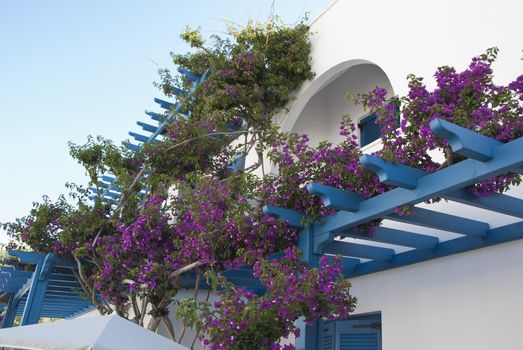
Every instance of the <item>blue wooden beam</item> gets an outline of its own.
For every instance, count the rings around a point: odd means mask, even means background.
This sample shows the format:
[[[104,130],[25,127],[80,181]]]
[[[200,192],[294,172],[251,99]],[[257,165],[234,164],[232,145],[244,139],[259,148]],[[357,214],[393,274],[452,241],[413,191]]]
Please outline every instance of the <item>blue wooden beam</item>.
[[[307,264],[308,268],[317,268],[319,265],[319,255],[315,254],[314,237],[314,229],[313,225],[309,224],[302,229],[301,229],[298,235],[298,247],[303,254],[302,260]],[[297,327],[300,328],[301,336],[296,340],[296,349],[313,350],[317,350],[319,347],[319,323],[317,320],[307,325],[302,322],[297,322]]]
[[[9,250],[8,252],[10,256],[12,256],[17,257],[20,261],[21,263],[28,264],[32,264],[36,265],[43,261],[44,260],[46,255],[41,253],[34,252],[30,252],[15,250]]]
[[[107,196],[107,197],[116,198],[121,198],[122,194],[118,192],[112,191],[108,189],[99,191],[97,188],[93,187],[89,187],[89,190],[95,194],[96,194],[102,197]]]
[[[341,234],[342,237],[349,237],[378,242],[385,243],[414,248],[433,249],[439,242],[438,238],[433,236],[420,234],[412,232],[389,228],[387,227],[377,227],[375,230],[375,234],[371,236],[364,235],[354,229]]]
[[[38,262],[32,279],[31,285],[21,320],[21,325],[29,325],[38,323],[40,316],[41,309],[45,296],[46,288],[47,290],[48,281],[54,257],[54,254],[48,254]]]
[[[497,193],[493,193],[486,197],[477,197],[467,190],[462,189],[445,194],[444,198],[461,203],[507,215],[523,218],[523,200],[518,198],[513,197]]]
[[[180,67],[177,67],[177,71],[183,75],[188,79],[196,83],[199,83],[202,78],[202,75],[196,74],[190,71]]]
[[[340,211],[336,214],[322,219],[321,223],[315,224],[315,234],[320,235],[327,232],[339,233],[369,221],[392,213],[398,207],[410,204],[415,204],[436,197],[440,197],[448,193],[468,186],[496,175],[502,174],[512,169],[523,166],[523,137],[498,146],[493,150],[494,156],[490,162],[482,162],[472,159],[468,159],[436,172],[418,179],[418,185],[415,191],[402,188],[397,188],[361,202],[359,211],[354,213]]]
[[[482,237],[486,236],[490,226],[486,223],[457,216],[415,207],[413,215],[406,215],[390,214],[386,216],[387,219],[431,228],[443,230],[465,235],[472,235]]]
[[[176,106],[175,104],[168,102],[158,98],[154,98],[154,102],[160,105],[161,108],[168,110],[173,110]],[[146,114],[148,114],[147,111]]]
[[[494,139],[484,136],[473,131],[441,119],[436,119],[430,122],[430,126],[433,132],[439,136],[447,140],[453,151],[455,153],[465,157],[475,159],[481,161],[487,161],[492,159],[494,155],[493,149],[502,144],[502,143]]]
[[[489,231],[487,237],[483,238],[472,236],[466,236],[457,238],[440,243],[434,250],[417,249],[401,253],[395,255],[391,261],[371,261],[360,264],[354,272],[350,273],[348,277],[354,277],[367,274],[412,264],[468,251],[523,238],[523,222],[517,222],[517,223],[506,225]]]
[[[18,305],[19,307],[20,298],[15,298],[14,294],[10,296],[6,311],[5,310],[4,318],[2,322],[1,328],[8,328],[12,327],[15,319],[17,315]]]
[[[173,94],[177,96],[182,97],[188,95],[188,92],[177,87],[173,85],[170,86],[170,87]]]
[[[155,133],[157,132],[159,128],[155,126],[139,121],[137,121],[137,125],[141,126],[143,130],[153,133]]]
[[[139,134],[132,132],[128,132],[128,134],[136,140],[142,142],[147,143],[149,141],[149,137]]]
[[[425,172],[408,166],[392,163],[381,158],[366,154],[361,156],[359,159],[362,166],[378,175],[380,182],[385,184],[408,189],[413,189],[417,187],[418,179],[427,175]]]
[[[347,257],[342,257],[342,262],[343,274],[345,275],[350,271],[355,270],[357,266],[361,263],[360,259]],[[333,264],[333,260],[336,255],[330,255],[326,254],[328,263],[332,265]]]
[[[363,258],[367,259],[382,260],[391,260],[394,255],[394,249],[378,247],[355,243],[339,241],[333,241],[324,248],[324,254],[339,255],[350,257]]]
[[[465,204],[471,205],[485,209],[494,211],[505,214],[523,218],[523,200],[516,198],[496,193],[494,193],[488,197],[483,197],[479,198],[473,195],[471,192],[464,189],[460,189],[447,193],[442,197]],[[396,165],[389,162],[382,162],[379,158],[373,157],[371,161],[377,160],[377,163],[383,166],[382,172],[390,173],[393,177],[397,174],[403,172],[410,172],[412,181],[411,184],[417,183],[417,179],[430,174],[421,170],[403,165]],[[389,185],[399,186],[397,181],[389,181],[388,177],[384,175],[382,182]],[[355,211],[353,210],[339,208],[341,210]],[[404,185],[399,187],[409,188]]]
[[[87,307],[83,309],[78,311],[78,312],[68,315],[67,318],[74,318],[91,311],[95,310],[95,307],[93,306],[89,307]]]
[[[141,149],[141,147],[137,145],[131,143],[127,141],[123,141],[122,144],[127,148],[132,151],[139,152]]]
[[[145,110],[145,114],[146,114],[152,118],[152,119],[161,123],[165,122],[167,120],[167,116],[163,114],[156,113],[151,111]]]
[[[103,175],[102,174],[101,179],[104,181],[110,183],[112,183],[116,181],[116,178],[111,176]]]
[[[232,160],[228,167],[232,172],[236,172],[241,171],[245,168],[245,155],[241,154],[239,154]]]
[[[362,196],[357,193],[332,187],[316,183],[312,183],[307,185],[307,189],[309,193],[319,196],[322,200],[325,207],[329,208],[333,208],[339,210],[344,210],[354,212],[358,210],[360,202],[364,199]]]
[[[263,207],[263,212],[268,215],[285,220],[291,227],[298,228],[303,228],[303,222],[305,216],[296,211],[289,209],[282,208],[268,205]]]

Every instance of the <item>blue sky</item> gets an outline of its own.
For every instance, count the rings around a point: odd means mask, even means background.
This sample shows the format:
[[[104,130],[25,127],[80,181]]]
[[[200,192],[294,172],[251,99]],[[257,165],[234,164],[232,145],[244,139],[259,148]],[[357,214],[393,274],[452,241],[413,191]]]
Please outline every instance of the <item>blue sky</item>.
[[[88,135],[101,135],[118,143],[128,137],[126,132],[139,130],[136,121],[147,120],[144,109],[159,110],[152,99],[162,95],[152,84],[158,77],[157,68],[173,68],[168,52],[185,52],[187,48],[178,36],[185,26],[200,27],[205,35],[224,32],[225,28],[224,19],[240,24],[250,19],[263,21],[269,16],[272,0],[177,1],[173,0],[127,1],[0,0],[0,118],[2,134],[0,140],[1,171],[0,178],[0,222],[6,222],[27,214],[33,201],[38,201],[45,193],[53,199],[66,191],[64,185],[67,181],[83,184],[88,183],[83,171],[68,154],[67,142],[83,143]],[[294,23],[307,11],[313,20],[330,4],[332,0],[275,0],[275,14],[280,15],[285,23]]]

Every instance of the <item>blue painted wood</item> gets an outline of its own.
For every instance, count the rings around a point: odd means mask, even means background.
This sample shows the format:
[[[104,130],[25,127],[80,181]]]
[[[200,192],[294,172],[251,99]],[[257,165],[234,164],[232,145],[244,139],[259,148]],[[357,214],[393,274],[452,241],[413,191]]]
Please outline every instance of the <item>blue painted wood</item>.
[[[361,165],[367,169],[372,171],[378,175],[380,182],[394,186],[409,189],[413,189],[417,187],[418,179],[428,174],[424,172],[411,167],[399,164],[394,164],[381,158],[365,154],[359,158]]]
[[[319,324],[320,333],[319,340],[319,345],[318,350],[336,350],[335,331],[335,327],[336,323],[331,321],[326,322],[322,320]]]
[[[141,147],[137,145],[131,143],[127,141],[123,141],[122,144],[123,145],[127,148],[132,151],[139,152],[141,149]]]
[[[121,193],[109,190],[107,190],[99,191],[97,188],[93,187],[89,187],[89,190],[94,193],[100,195],[101,197],[105,197],[105,196],[113,198],[121,198],[122,196],[122,194]]]
[[[47,287],[49,273],[48,272],[54,256],[54,254],[49,254],[44,258],[39,260],[36,265],[35,271],[32,280],[30,289],[21,319],[21,325],[29,325],[38,323],[40,316],[41,309]]]
[[[363,147],[380,138],[380,126],[376,122],[376,114],[372,114],[359,121],[358,125],[360,132],[360,146]]]
[[[192,72],[183,68],[179,67],[177,67],[177,71],[183,75],[188,79],[194,82],[198,83],[202,79],[202,75],[199,75]]]
[[[443,230],[466,235],[472,235],[482,237],[486,236],[487,233],[490,228],[488,224],[486,223],[457,216],[415,207],[413,215],[407,215],[389,214],[385,218],[396,221],[413,224],[426,227]]]
[[[158,131],[158,127],[151,125],[140,121],[136,121],[137,125],[141,126],[143,130],[153,133],[156,133]]]
[[[74,318],[91,311],[95,310],[95,308],[94,306],[90,306],[78,311],[75,313],[69,315],[64,318]]]
[[[228,168],[229,169],[233,172],[243,171],[245,168],[245,162],[246,158],[245,155],[241,154],[239,154],[234,158]]]
[[[1,328],[8,328],[12,327],[16,316],[20,300],[20,298],[15,298],[15,296],[11,295],[9,299],[9,300],[6,311],[4,315],[4,318],[2,322]]]
[[[387,227],[377,227],[374,235],[371,236],[365,235],[355,230],[350,230],[341,234],[342,237],[349,237],[372,241],[397,245],[402,246],[415,248],[432,249],[439,243],[439,239],[433,236],[420,234],[412,232],[389,228]]]
[[[174,110],[176,106],[175,104],[168,102],[158,98],[154,98],[154,102],[160,105],[161,108],[165,109],[171,111],[169,110]]]
[[[302,223],[305,216],[293,210],[267,205],[263,207],[263,212],[268,215],[285,220],[291,227],[298,228],[304,228],[303,223]]]
[[[340,241],[333,241],[324,248],[324,254],[340,255],[350,257],[370,259],[381,260],[391,260],[394,255],[394,250],[389,248],[385,248],[372,246],[356,243]]]
[[[308,268],[317,268],[319,265],[319,255],[314,253],[314,230],[313,225],[308,225],[298,233],[298,247],[303,254],[302,260],[307,263]],[[310,325],[306,325],[301,319],[297,324],[300,329],[301,335],[298,339],[297,344],[297,349],[303,348],[305,350],[316,350],[319,342],[319,321],[313,321]]]
[[[354,212],[359,209],[359,204],[364,198],[357,193],[328,186],[316,183],[312,183],[307,185],[307,189],[309,193],[317,195],[321,198],[326,208],[333,208],[339,210],[344,210]]]
[[[372,317],[354,318],[350,318],[346,320],[340,320],[335,322],[335,350],[382,350],[381,337],[381,315],[377,314]]]
[[[493,158],[494,154],[493,153],[494,148],[501,145],[502,143],[496,140],[479,134],[473,131],[451,123],[441,119],[436,119],[430,122],[430,126],[433,132],[448,141],[453,151],[453,152],[465,157],[475,159],[481,161],[487,161]]]
[[[336,214],[322,219],[321,223],[315,224],[315,233],[320,234],[327,232],[339,233],[369,221],[392,213],[395,208],[410,204],[415,204],[471,185],[477,182],[502,173],[523,165],[523,138],[499,146],[494,149],[494,158],[490,161],[485,163],[472,159],[468,159],[447,168],[423,177],[418,180],[418,186],[415,191],[402,188],[397,188],[372,198],[366,200],[360,203],[360,211],[353,213],[340,211]]]
[[[408,265],[428,260],[434,259],[485,247],[514,240],[523,238],[523,222],[519,222],[490,230],[487,237],[483,238],[472,236],[466,236],[446,241],[438,244],[434,250],[430,250],[418,249],[396,254],[391,261],[371,261],[360,264],[353,272],[348,274],[347,277],[354,277],[367,274]]]
[[[132,132],[128,132],[128,134],[136,140],[140,142],[144,142],[145,143],[149,141],[149,137],[139,134]]]
[[[167,116],[163,114],[156,113],[151,111],[145,110],[145,114],[146,114],[152,118],[154,120],[162,123],[166,121],[167,120]]]
[[[111,183],[116,181],[116,178],[111,176],[103,175],[102,174],[101,178],[103,181]]]
[[[183,97],[189,94],[188,93],[188,92],[184,90],[180,89],[180,88],[173,85],[170,86],[170,87],[173,94],[177,96]]]
[[[13,256],[18,258],[21,263],[28,264],[35,264],[35,265],[43,261],[44,260],[46,255],[41,253],[34,252],[30,252],[15,250],[9,250],[8,252],[10,256]]]
[[[513,197],[496,193],[491,194],[489,197],[477,197],[468,191],[466,190],[457,190],[444,195],[444,198],[461,203],[492,211],[499,213],[513,216],[523,218],[523,200]]]

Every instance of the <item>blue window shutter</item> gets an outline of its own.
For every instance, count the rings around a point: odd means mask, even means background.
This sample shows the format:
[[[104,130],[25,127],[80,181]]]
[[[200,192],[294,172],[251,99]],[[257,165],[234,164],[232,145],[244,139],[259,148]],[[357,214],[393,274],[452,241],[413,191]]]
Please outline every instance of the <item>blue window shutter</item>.
[[[378,123],[377,122],[376,114],[370,114],[359,121],[358,126],[360,133],[360,147],[363,147],[380,138],[381,131]],[[394,103],[396,108],[396,128],[400,128],[400,101],[396,98],[391,98],[390,102]]]
[[[360,146],[362,147],[367,145],[381,137],[380,136],[380,126],[376,122],[376,114],[372,114],[359,121],[358,125],[360,132]]]
[[[326,322],[320,325],[320,337],[319,350],[382,350],[381,337],[381,314],[374,314],[365,316],[351,318],[346,320],[342,320],[330,322]]]
[[[329,321],[327,322],[321,322],[319,326],[320,331],[319,340],[319,350],[335,350],[335,329],[336,321]]]

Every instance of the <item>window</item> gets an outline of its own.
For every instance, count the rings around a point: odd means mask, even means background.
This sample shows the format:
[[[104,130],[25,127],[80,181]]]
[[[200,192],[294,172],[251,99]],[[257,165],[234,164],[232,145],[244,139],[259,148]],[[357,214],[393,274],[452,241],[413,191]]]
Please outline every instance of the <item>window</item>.
[[[367,145],[380,138],[380,127],[376,119],[376,114],[371,114],[359,120],[358,126],[360,133],[360,147],[363,147]],[[396,121],[397,121],[396,128],[400,127],[400,115],[399,106],[400,104],[398,98],[393,98],[388,101],[394,103],[396,107],[396,114],[397,112]]]
[[[356,315],[344,320],[321,322],[320,327],[319,350],[382,350],[381,329],[381,313],[376,314]]]
[[[380,127],[378,123],[377,125],[376,115],[372,114],[359,121],[358,125],[360,132],[360,146],[363,147],[380,138]]]

